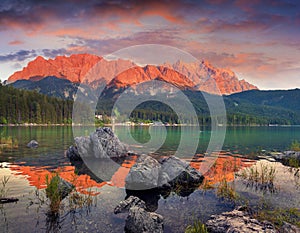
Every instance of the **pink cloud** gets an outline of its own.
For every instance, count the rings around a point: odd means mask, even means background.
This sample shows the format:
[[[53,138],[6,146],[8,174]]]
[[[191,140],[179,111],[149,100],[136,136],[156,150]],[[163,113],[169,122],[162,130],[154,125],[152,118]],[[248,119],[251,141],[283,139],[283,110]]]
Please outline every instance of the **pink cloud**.
[[[10,41],[9,44],[10,45],[17,45],[24,44],[24,42],[20,40],[12,40],[14,41]]]

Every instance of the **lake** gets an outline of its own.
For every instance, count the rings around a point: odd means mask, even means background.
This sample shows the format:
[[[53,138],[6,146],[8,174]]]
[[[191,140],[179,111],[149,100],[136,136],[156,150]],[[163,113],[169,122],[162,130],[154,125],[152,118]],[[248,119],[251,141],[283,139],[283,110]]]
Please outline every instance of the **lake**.
[[[4,177],[9,177],[6,187],[7,195],[18,198],[19,202],[0,205],[0,228],[5,232],[123,232],[126,214],[113,215],[113,210],[116,205],[127,196],[124,187],[124,180],[130,168],[134,164],[135,156],[126,158],[111,179],[106,181],[96,180],[88,174],[81,173],[79,168],[71,164],[64,154],[68,147],[74,143],[72,127],[68,126],[0,127],[0,136],[1,140],[9,138],[14,142],[14,147],[0,150],[0,180],[3,181]],[[278,194],[265,194],[247,189],[235,178],[235,170],[229,169],[225,171],[220,168],[225,161],[234,163],[240,169],[250,166],[256,162],[244,157],[262,150],[286,150],[294,140],[300,141],[300,127],[228,127],[222,150],[216,162],[214,170],[210,169],[205,176],[212,186],[218,184],[221,180],[220,172],[230,182],[235,182],[237,192],[253,202],[258,201],[263,197],[267,197],[269,201],[275,205],[286,207],[299,207],[300,194],[299,189],[291,184],[282,184]],[[174,192],[166,197],[156,196],[150,197],[156,212],[164,216],[165,232],[183,232],[186,226],[198,217],[204,221],[208,219],[210,215],[233,209],[234,204],[221,198],[217,197],[215,190],[206,190],[200,187],[188,195],[184,196]],[[71,211],[64,211],[55,219],[48,214],[48,206],[43,198],[46,176],[58,171],[61,177],[69,181],[76,179],[76,190],[83,195],[89,195],[93,200],[93,204],[88,207],[84,207]],[[148,150],[154,150],[156,146],[162,144],[158,151],[151,151],[159,155],[170,155],[174,154],[182,137],[186,139],[185,148],[190,148],[189,142],[196,139],[199,143],[196,149],[196,158],[182,156],[181,158],[191,162],[191,166],[198,168],[209,143],[211,134],[209,128],[201,127],[199,131],[187,126],[185,127],[166,127],[166,131],[160,127],[154,128],[153,134],[157,143]],[[132,150],[143,151],[143,144],[151,140],[147,127],[132,127],[129,132],[136,141],[132,146]],[[128,138],[128,131],[123,127],[117,127],[115,131],[121,140]],[[33,139],[39,141],[39,147],[35,149],[26,148],[27,143]],[[166,140],[161,142],[160,134],[166,135]],[[289,173],[285,173],[284,177],[289,177]],[[62,205],[69,206],[64,201]],[[83,135],[89,133],[83,131]]]

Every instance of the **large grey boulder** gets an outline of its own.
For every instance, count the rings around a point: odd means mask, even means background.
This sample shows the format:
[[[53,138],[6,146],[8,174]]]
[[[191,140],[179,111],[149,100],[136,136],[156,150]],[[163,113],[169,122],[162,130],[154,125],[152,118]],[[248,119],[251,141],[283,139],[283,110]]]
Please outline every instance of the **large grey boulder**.
[[[160,173],[159,186],[162,186],[167,184],[168,183],[170,184],[175,183],[180,185],[197,184],[202,183],[204,177],[200,172],[193,168],[186,162],[174,156],[173,156],[166,158],[161,161],[161,168]]]
[[[77,147],[72,145],[72,146],[69,147],[66,153],[66,156],[72,161],[82,161],[82,159],[78,151]]]
[[[137,160],[135,164],[132,167],[126,178],[125,183],[126,189],[135,190],[139,190],[150,189],[158,187],[159,178],[161,166],[159,162],[155,159],[149,156],[145,155],[141,155]]]
[[[170,188],[176,184],[183,185],[194,185],[201,184],[204,178],[204,177],[200,172],[193,168],[186,162],[174,156],[163,159],[160,162],[150,156],[142,155],[131,168],[127,176],[125,181],[125,185],[126,189],[133,190],[141,190],[157,188]]]
[[[28,148],[37,148],[39,144],[36,140],[31,140],[27,145]]]
[[[130,233],[163,233],[163,217],[160,215],[156,213],[152,212],[148,212],[143,208],[137,207],[133,207],[129,209],[129,214],[126,220],[125,227],[125,232]]]
[[[128,149],[126,145],[121,142],[111,129],[112,128],[105,127],[101,128],[97,128],[95,132],[91,133],[89,137],[75,137],[75,146],[71,146],[66,153],[67,157],[71,160],[80,160],[85,157],[102,158],[116,158],[126,156]]]
[[[241,207],[234,210],[229,212],[225,212],[219,215],[212,215],[210,220],[207,221],[206,225],[209,232],[216,233],[223,233],[228,232],[233,233],[247,233],[251,232],[264,233],[275,233],[277,232],[274,226],[270,223],[266,221],[265,222],[261,222],[251,217],[248,213],[243,211]]]

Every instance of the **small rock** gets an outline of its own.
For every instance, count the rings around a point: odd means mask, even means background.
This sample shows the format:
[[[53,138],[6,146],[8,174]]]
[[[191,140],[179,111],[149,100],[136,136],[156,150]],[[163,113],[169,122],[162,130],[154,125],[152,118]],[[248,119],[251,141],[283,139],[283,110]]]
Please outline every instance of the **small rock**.
[[[28,148],[37,148],[39,144],[38,143],[36,140],[31,140],[27,145]]]
[[[125,200],[120,202],[120,203],[116,208],[115,206],[114,212],[115,214],[128,212],[130,208],[135,207],[139,207],[145,209],[146,207],[145,202],[137,197],[133,196],[131,196]]]
[[[137,207],[133,207],[129,209],[129,214],[126,220],[125,228],[125,232],[130,233],[163,233],[163,217],[160,215],[156,213],[152,212],[148,212],[143,208]]]
[[[163,233],[163,217],[157,213],[151,212],[146,212],[146,205],[144,201],[135,196],[131,196],[124,201],[121,201],[119,205],[114,209],[114,214],[129,212],[126,221],[125,228],[125,232],[130,233]]]
[[[278,160],[282,159],[285,155],[281,152],[269,152],[267,155],[272,157],[277,160]]]

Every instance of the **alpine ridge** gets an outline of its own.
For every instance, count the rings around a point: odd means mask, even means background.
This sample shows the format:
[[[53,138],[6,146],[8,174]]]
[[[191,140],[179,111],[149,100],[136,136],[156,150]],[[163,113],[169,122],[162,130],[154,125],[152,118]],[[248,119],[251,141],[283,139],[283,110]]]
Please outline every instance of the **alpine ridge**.
[[[26,80],[37,81],[49,76],[53,76],[62,79],[66,79],[74,83],[83,83],[95,88],[100,85],[106,84],[111,88],[116,89],[125,88],[143,82],[153,80],[160,80],[174,85],[182,89],[199,90],[214,94],[223,94],[227,95],[244,91],[258,89],[257,87],[243,80],[239,80],[235,73],[229,69],[217,68],[205,61],[189,63],[178,61],[173,64],[164,64],[160,66],[151,65],[147,65],[143,67],[139,66],[128,60],[107,60],[99,56],[88,54],[74,54],[69,57],[63,56],[58,56],[54,59],[46,59],[40,56],[28,63],[28,65],[21,70],[16,72],[8,78],[8,83],[12,83],[18,80]]]

